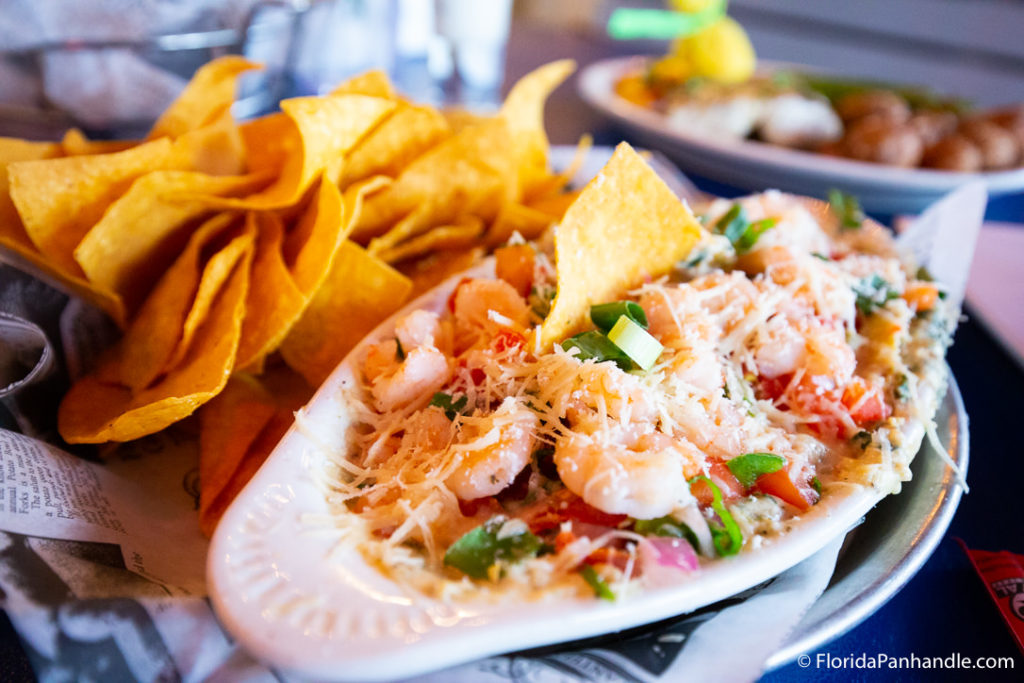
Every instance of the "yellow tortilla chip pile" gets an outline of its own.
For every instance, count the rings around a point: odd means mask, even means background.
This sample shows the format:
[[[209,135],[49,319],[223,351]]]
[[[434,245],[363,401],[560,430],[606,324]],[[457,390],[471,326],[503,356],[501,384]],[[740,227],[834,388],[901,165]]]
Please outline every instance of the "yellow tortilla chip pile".
[[[75,130],[53,144],[0,138],[0,247],[11,258],[105,310],[125,332],[92,373],[76,382],[60,404],[59,427],[67,442],[131,441],[162,429],[200,410],[203,528],[208,530],[290,423],[290,415],[361,338],[417,291],[470,264],[516,231],[533,238],[561,217],[573,196],[564,190],[575,169],[556,175],[549,170],[542,116],[545,98],[573,69],[571,62],[557,62],[538,69],[515,86],[500,113],[490,117],[460,117],[457,127],[440,111],[400,99],[381,71],[356,76],[325,96],[284,100],[280,112],[239,124],[229,114],[239,76],[258,66],[233,56],[205,65],[142,141],[91,141]]]

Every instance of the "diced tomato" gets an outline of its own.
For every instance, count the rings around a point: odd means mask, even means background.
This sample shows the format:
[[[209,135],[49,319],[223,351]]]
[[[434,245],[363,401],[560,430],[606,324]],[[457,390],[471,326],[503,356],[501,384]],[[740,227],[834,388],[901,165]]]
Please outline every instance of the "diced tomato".
[[[454,312],[455,302],[459,289],[465,284],[473,280],[468,277],[463,277],[457,284],[447,299],[447,307],[450,312]]]
[[[934,307],[939,297],[939,291],[937,287],[934,283],[918,281],[912,284],[907,287],[902,296],[913,309],[920,312],[929,311]]]
[[[533,283],[535,254],[533,248],[527,244],[517,244],[497,248],[494,253],[496,273],[497,277],[509,283],[524,298],[528,296]]]
[[[710,467],[710,478],[717,486],[722,494],[723,501],[735,500],[745,494],[744,488],[732,473],[724,462],[713,462]],[[704,480],[697,480],[691,487],[691,492],[702,506],[711,507],[713,500],[713,494],[711,489]]]
[[[503,353],[509,350],[516,349],[520,349],[526,347],[526,339],[524,335],[515,330],[507,328],[503,328],[496,334],[491,343],[492,348],[499,353]]]
[[[859,425],[875,422],[886,419],[891,415],[892,409],[885,401],[881,387],[869,385],[862,377],[854,376],[850,383],[846,386],[841,401],[844,406],[850,411],[851,418]]]
[[[787,373],[773,378],[761,377],[758,386],[763,397],[774,401],[780,398],[792,379],[792,373]]]
[[[556,528],[564,521],[572,521],[609,527],[614,528],[627,519],[627,515],[612,514],[606,513],[591,506],[574,494],[565,489],[554,494],[539,505],[529,510],[525,511],[522,517],[533,532],[538,533]]]
[[[781,469],[774,472],[761,475],[755,483],[755,488],[762,492],[780,499],[787,503],[796,507],[803,511],[808,510],[812,504],[804,494],[793,482],[786,469]]]
[[[473,517],[479,515],[481,511],[485,511],[489,517],[501,513],[502,509],[500,505],[494,498],[488,497],[483,497],[467,501],[459,500],[460,511],[464,517]]]

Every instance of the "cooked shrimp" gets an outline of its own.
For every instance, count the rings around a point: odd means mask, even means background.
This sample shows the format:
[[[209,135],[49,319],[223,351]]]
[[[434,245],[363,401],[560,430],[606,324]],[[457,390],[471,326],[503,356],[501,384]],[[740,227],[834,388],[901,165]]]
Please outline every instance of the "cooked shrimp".
[[[757,373],[764,377],[772,378],[802,370],[804,375],[817,388],[828,390],[845,385],[853,375],[856,365],[855,353],[846,341],[845,331],[841,327],[823,323],[815,318],[792,321],[783,315],[772,317],[755,338],[752,347]]]
[[[607,418],[625,423],[633,421],[654,419],[656,408],[649,398],[649,393],[638,377],[625,372],[613,363],[607,362],[580,361],[562,352],[544,356],[537,377],[539,400],[549,402],[559,416],[567,419],[574,430],[590,431],[605,425]]]
[[[641,294],[640,303],[647,314],[650,332],[673,354],[669,367],[673,376],[690,386],[706,392],[716,392],[722,387],[723,379],[721,362],[716,349],[717,340],[721,335],[721,328],[701,304],[701,293],[692,287],[666,287],[660,286],[647,289]]]
[[[455,323],[455,334],[456,350],[460,352],[482,341],[487,341],[502,329],[511,329],[518,332],[524,331],[529,323],[529,308],[526,302],[513,287],[503,280],[492,280],[474,279],[462,283],[456,290],[453,302],[453,315]]]
[[[436,314],[423,311],[416,311],[400,321],[396,327],[396,337],[378,343],[368,348],[364,363],[364,373],[377,409],[384,412],[409,405],[438,391],[451,377],[451,363],[443,351],[436,346],[439,340],[443,340],[443,329]]]
[[[486,416],[463,417],[459,442],[449,448],[457,460],[455,469],[445,482],[449,489],[461,500],[470,500],[495,495],[512,483],[529,462],[538,422],[536,414],[511,397],[507,397],[495,412]]]
[[[701,472],[701,456],[696,449],[663,433],[632,426],[590,436],[573,432],[556,444],[554,459],[560,478],[567,488],[593,507],[611,514],[624,514],[640,519],[651,519],[666,515],[685,506],[692,499],[686,479]]]

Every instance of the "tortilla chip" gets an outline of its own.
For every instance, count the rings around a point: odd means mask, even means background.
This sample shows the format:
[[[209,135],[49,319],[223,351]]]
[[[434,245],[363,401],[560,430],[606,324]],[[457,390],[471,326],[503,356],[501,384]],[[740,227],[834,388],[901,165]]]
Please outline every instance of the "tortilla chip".
[[[389,264],[423,255],[429,252],[437,250],[458,249],[468,247],[475,243],[484,230],[483,222],[477,217],[471,215],[461,217],[454,224],[432,228],[427,232],[395,246],[377,251],[373,247],[378,240],[371,241],[367,251]]]
[[[430,254],[422,258],[412,259],[399,263],[395,267],[412,281],[411,298],[418,296],[451,277],[467,270],[478,263],[483,259],[485,252],[482,247],[476,246],[466,249],[446,250]]]
[[[199,513],[201,530],[209,536],[223,511],[215,503],[227,487],[235,473],[246,458],[246,453],[277,411],[273,399],[256,378],[245,374],[235,374],[220,394],[200,409],[199,465],[200,493]]]
[[[95,226],[91,228],[74,251],[74,257],[91,283],[120,295],[129,311],[135,310],[160,275],[180,252],[187,239],[192,222],[212,210],[206,201],[180,198],[189,192],[220,196],[246,194],[265,184],[269,177],[265,174],[251,174],[243,176],[213,176],[198,172],[170,170],[148,173],[135,180],[126,193],[113,202]]]
[[[261,117],[243,122],[239,128],[245,150],[247,166],[250,172],[269,171],[279,174],[290,156],[301,153],[302,139],[293,120],[281,111]]]
[[[534,210],[547,215],[554,221],[560,220],[567,210],[576,201],[582,190],[575,190],[569,192],[531,200],[525,205]]]
[[[328,94],[335,95],[351,94],[364,95],[387,99],[395,99],[396,93],[386,73],[379,69],[374,69],[352,77],[340,84]]]
[[[497,117],[464,130],[453,137],[446,139],[412,162],[390,186],[368,198],[363,213],[353,233],[354,240],[363,241],[389,231],[390,235],[383,245],[389,247],[433,226],[449,224],[460,214],[475,214],[488,223],[496,214],[503,202],[517,197],[515,160],[508,145],[509,127],[503,118]],[[405,224],[388,231],[389,227],[404,220]]]
[[[517,232],[526,239],[535,239],[554,222],[558,220],[550,215],[532,208],[516,203],[507,203],[502,208],[488,230],[484,242],[491,247],[496,247],[505,243]]]
[[[540,348],[545,349],[576,331],[588,320],[590,305],[607,301],[646,276],[658,277],[687,255],[699,238],[701,228],[687,205],[678,199],[659,177],[627,143],[621,143],[606,166],[585,188],[577,200],[566,213],[555,234],[555,252],[557,271],[557,292],[550,313],[540,328]]]
[[[236,214],[223,213],[211,218],[194,232],[186,247],[161,278],[142,306],[121,342],[121,360],[119,366],[119,382],[130,389],[139,391],[150,385],[169,367],[171,359],[182,340],[185,326],[204,275],[204,255],[230,234],[229,229],[238,218]],[[233,250],[236,254],[241,245],[237,243]],[[253,241],[251,232],[247,241]],[[193,316],[193,326],[198,316]]]
[[[138,140],[89,140],[82,131],[76,128],[72,128],[65,133],[60,144],[64,156],[74,156],[98,154],[104,154],[123,151],[139,144]]]
[[[230,111],[226,112],[209,124],[180,136],[174,142],[179,161],[177,167],[198,171],[212,175],[242,175],[246,170],[245,147],[239,127],[231,116]]]
[[[156,432],[186,417],[221,391],[230,377],[241,332],[245,298],[248,286],[252,239],[249,235],[249,250],[237,263],[198,331],[185,358],[154,386],[135,393],[121,385],[102,381],[100,377],[114,373],[102,370],[75,383],[62,401],[58,415],[58,430],[68,443],[92,443],[133,440]]]
[[[246,71],[263,67],[241,57],[229,55],[215,59],[199,68],[179,96],[159,118],[147,136],[148,141],[164,136],[177,137],[203,126],[224,113],[234,101],[238,77]]]
[[[466,128],[482,123],[487,117],[459,107],[447,107],[441,112],[445,119],[453,134],[457,134]]]
[[[585,133],[580,139],[569,165],[559,173],[550,176],[542,181],[538,181],[530,190],[524,201],[527,205],[550,198],[559,197],[565,188],[572,182],[593,146],[593,139],[591,135]],[[564,209],[559,214],[564,213]]]
[[[329,275],[281,346],[281,354],[287,364],[302,375],[310,385],[319,386],[341,360],[367,333],[404,303],[411,288],[411,281],[352,242],[346,241],[339,249]]]
[[[120,298],[89,283],[84,278],[70,276],[58,270],[40,253],[26,232],[9,193],[7,167],[10,162],[50,159],[59,156],[62,152],[60,144],[25,141],[11,138],[0,138],[0,245],[7,250],[4,260],[57,288],[67,291],[95,305],[106,312],[123,328],[125,321],[125,310]]]
[[[25,248],[35,251],[35,247],[25,230],[20,217],[11,198],[7,171],[9,164],[14,162],[35,161],[50,159],[60,156],[63,151],[58,143],[34,142],[12,138],[0,137],[0,244]]]
[[[16,162],[8,166],[11,197],[22,220],[26,233],[41,253],[61,272],[81,276],[83,272],[74,259],[73,252],[85,235],[99,220],[108,206],[139,177],[154,170],[185,168],[170,141],[161,139],[117,153]]]
[[[341,187],[346,187],[352,183],[377,174],[394,178],[413,160],[450,135],[450,129],[443,115],[430,106],[417,106],[399,103],[395,111],[351,151],[345,160],[340,181]]]
[[[301,143],[300,150],[287,155],[279,176],[274,183],[260,192],[241,199],[221,198],[210,198],[211,202],[227,208],[256,209],[279,209],[296,204],[319,176],[326,171],[333,181],[337,181],[344,155],[386,115],[395,107],[394,103],[383,99],[357,95],[340,95],[328,97],[308,97],[286,100],[281,103],[281,107],[297,128]]]
[[[250,212],[248,218],[259,230],[252,267],[251,281],[246,302],[246,313],[236,362],[236,366],[244,371],[260,370],[265,356],[278,347],[290,328],[302,313],[307,300],[294,281],[285,263],[281,248],[284,236],[284,225],[279,217],[270,213],[257,214]],[[330,219],[335,223],[340,222],[341,217],[337,214]]]
[[[501,115],[508,123],[512,138],[508,143],[513,149],[516,159],[517,177],[522,196],[530,196],[534,189],[549,177],[548,166],[549,145],[544,126],[544,107],[549,94],[575,70],[575,63],[571,60],[560,60],[542,66],[523,77],[512,87],[500,111]]]
[[[258,469],[294,421],[293,413],[309,400],[312,391],[303,379],[285,366],[270,371],[258,379],[246,374],[234,374],[222,393],[200,409],[200,463],[199,467],[200,485],[200,527],[204,534],[211,535],[226,508]]]
[[[389,182],[385,177],[368,179],[348,189],[342,197],[335,185],[323,179],[313,200],[286,237],[284,254],[289,270],[299,289],[307,297],[311,297],[320,286],[326,277],[338,247],[346,239],[355,219],[361,211],[364,196],[375,191]]]

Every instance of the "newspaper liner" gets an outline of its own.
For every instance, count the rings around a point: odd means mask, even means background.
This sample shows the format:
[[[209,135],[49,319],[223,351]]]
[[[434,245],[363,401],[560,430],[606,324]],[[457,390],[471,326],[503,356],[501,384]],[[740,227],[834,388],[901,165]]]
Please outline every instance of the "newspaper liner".
[[[117,447],[102,465],[77,457],[42,441],[0,428],[0,587],[6,596],[4,604],[40,680],[76,678],[257,681],[283,678],[237,647],[219,625],[205,597],[204,574],[207,546],[196,525],[198,457],[194,422],[187,421],[157,435]],[[829,582],[842,540],[838,539],[811,558],[746,594],[600,646],[494,657],[421,677],[425,681],[675,680],[684,672],[695,679],[752,681]],[[898,239],[949,288],[951,300],[960,304],[986,199],[982,183],[970,183],[943,199],[919,217]],[[75,374],[97,353],[106,334],[102,318],[74,299],[65,308],[49,312],[59,319],[67,367]],[[0,320],[0,342],[7,343],[17,327],[15,343],[25,344],[25,321],[6,316]],[[674,170],[654,160],[658,171],[682,195],[696,200],[694,190]],[[57,354],[50,342],[35,336],[40,358]],[[5,400],[18,425],[27,423],[17,405]],[[7,301],[0,291],[0,308],[22,310],[18,301]],[[599,168],[607,156],[599,153],[588,159],[588,168]],[[36,364],[33,377],[45,375]],[[26,378],[12,379],[22,387]]]

